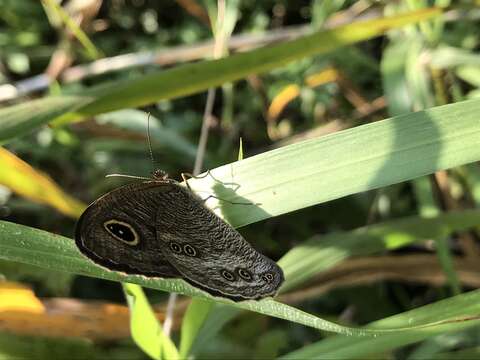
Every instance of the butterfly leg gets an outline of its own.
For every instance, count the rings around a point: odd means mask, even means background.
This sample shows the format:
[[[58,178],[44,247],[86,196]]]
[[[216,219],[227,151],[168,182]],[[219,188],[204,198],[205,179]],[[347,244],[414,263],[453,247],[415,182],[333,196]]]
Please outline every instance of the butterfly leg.
[[[201,179],[210,176],[214,181],[219,183],[223,185],[235,185],[235,187],[232,191],[237,191],[240,187],[240,185],[236,183],[231,182],[229,183],[224,182],[214,177],[209,168],[204,174],[200,176],[196,176],[190,173],[185,172],[180,174],[183,180],[184,180],[187,185],[187,187],[191,190],[189,184],[188,186],[187,178]]]
[[[188,183],[188,178],[190,178],[199,179],[204,178],[210,175],[215,181],[220,182],[222,182],[218,180],[211,174],[210,170],[207,170],[207,171],[204,175],[200,176],[196,176],[190,173],[184,172],[181,173],[181,176],[186,185],[189,190],[191,190],[190,186]]]
[[[206,178],[204,177],[210,176],[213,180],[222,184],[235,184],[233,183],[224,183],[221,181],[217,179],[212,175],[210,170],[207,170],[207,171],[204,175],[200,176],[196,176],[192,174],[184,172],[185,173],[181,173],[181,176],[189,190],[192,190],[189,184],[188,185],[187,177],[197,179]],[[228,202],[228,203],[236,205],[262,205],[259,203],[254,203],[234,202],[220,198],[214,195],[209,195],[206,199],[202,199],[204,203],[210,199],[210,198],[214,198],[220,201]],[[241,186],[237,184],[234,185],[238,185],[238,187],[232,191],[235,191]]]
[[[191,192],[192,190],[187,180],[187,176],[191,176],[189,177],[192,178],[194,176],[188,173],[183,173],[182,171],[181,176],[187,187]]]
[[[202,199],[204,203],[210,199],[210,198],[214,198],[220,201],[228,202],[229,203],[235,205],[262,205],[259,203],[254,203],[250,202],[246,203],[242,202],[234,202],[221,198],[218,197],[214,195],[209,195],[207,198],[203,199]]]
[[[206,170],[208,171],[203,175],[199,176],[196,176],[190,173],[186,172],[181,173],[182,178],[183,178],[185,181],[186,177],[198,179],[204,178],[208,176],[211,176],[215,181],[220,182],[222,182],[218,180],[212,175],[210,170]]]

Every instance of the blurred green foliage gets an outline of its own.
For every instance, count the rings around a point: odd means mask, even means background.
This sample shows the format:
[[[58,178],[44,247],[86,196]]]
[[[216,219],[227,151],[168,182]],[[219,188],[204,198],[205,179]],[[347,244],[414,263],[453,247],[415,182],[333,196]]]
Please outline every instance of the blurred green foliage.
[[[410,26],[405,29],[392,31],[388,35],[324,55],[310,57],[275,70],[234,84],[233,88],[218,91],[213,113],[215,122],[210,132],[204,168],[213,168],[236,160],[241,136],[245,157],[265,151],[294,136],[338,122],[348,127],[434,106],[480,97],[478,10],[471,1],[454,1],[448,22],[429,22],[423,27]],[[121,110],[67,126],[43,127],[8,143],[6,147],[34,167],[48,174],[69,194],[87,202],[124,183],[123,179],[104,177],[113,172],[147,177],[155,166],[167,171],[173,177],[192,169],[207,95],[203,93],[178,99],[164,101],[136,110]],[[418,214],[430,206],[436,211],[446,210],[430,182],[426,178],[354,195],[247,226],[240,231],[255,247],[276,260],[289,250],[315,235],[350,230],[372,223]],[[212,30],[200,17],[192,16],[180,2],[147,0],[104,0],[94,18],[89,20],[83,29],[96,47],[107,57],[144,51],[167,50],[175,46],[193,44],[212,39]],[[0,85],[11,84],[44,72],[56,51],[64,49],[75,65],[90,61],[85,50],[57,23],[47,16],[41,2],[36,0],[0,0]],[[446,298],[452,287],[427,281],[411,283],[398,279],[336,287],[318,296],[303,296],[300,301],[303,310],[329,320],[361,325]],[[286,0],[256,1],[240,1],[234,34],[254,35],[304,24],[319,28],[340,14],[354,20],[361,15],[393,15],[427,5],[441,5],[442,1],[296,1]],[[253,313],[240,313],[213,336],[193,345],[192,352],[202,358],[272,358],[286,354],[322,339],[324,335],[313,329]],[[79,357],[123,359],[146,358],[130,340],[109,344],[18,337],[0,333],[0,358],[62,358],[75,352]],[[101,299],[119,302],[125,301],[119,284],[97,279],[66,275],[1,261],[0,273],[8,279],[30,283],[39,296],[69,296],[84,299]],[[0,218],[72,237],[74,221],[13,194],[0,185]],[[457,351],[478,353],[478,328],[458,333],[445,334],[383,354],[379,358],[413,359],[454,356]],[[116,80],[129,79],[158,69],[159,65],[150,64],[68,82],[53,82],[44,93],[57,94],[81,93],[82,89]],[[477,163],[449,172],[453,196],[459,208],[474,206],[479,200]],[[289,103],[277,120],[281,139],[269,137],[267,117],[268,106],[284,87],[293,83],[300,87],[299,96]],[[341,73],[343,81],[336,81],[314,88],[305,85],[304,78],[332,66]],[[389,104],[365,115],[359,114],[359,102],[352,101],[352,92],[369,104],[381,98]],[[156,164],[150,163],[145,136],[144,112],[151,112],[151,131]],[[433,253],[430,245],[412,244],[387,253],[404,254]],[[450,254],[462,254],[461,243],[453,236],[446,245]],[[169,294],[147,290],[151,303],[166,301]],[[12,104],[36,96],[35,92],[0,105]],[[75,0],[63,4],[67,10],[74,12]],[[193,1],[185,3],[197,3],[205,10],[205,3]],[[174,332],[173,338],[178,344],[179,332]],[[318,285],[313,278],[307,287]]]

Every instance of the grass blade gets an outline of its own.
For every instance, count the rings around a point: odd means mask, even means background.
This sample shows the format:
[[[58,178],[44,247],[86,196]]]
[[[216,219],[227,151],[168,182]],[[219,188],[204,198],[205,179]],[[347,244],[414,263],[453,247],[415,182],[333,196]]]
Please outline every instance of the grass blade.
[[[0,144],[5,143],[15,137],[18,137],[29,133],[39,126],[47,123],[53,119],[63,114],[74,110],[89,102],[91,99],[84,96],[62,96],[60,97],[48,97],[43,99],[35,100],[21,104],[0,109]]]
[[[93,102],[73,112],[67,113],[59,119],[57,123],[79,119],[98,114],[130,107],[138,107],[162,100],[176,98],[189,95],[230,82],[245,78],[245,76],[266,72],[303,58],[330,52],[347,45],[352,44],[378,36],[391,29],[428,19],[441,14],[441,10],[437,8],[430,8],[395,16],[374,20],[357,22],[330,30],[317,32],[299,39],[242,53],[219,59],[178,66],[172,69],[149,74],[133,80],[115,82],[82,91],[95,98]]]
[[[412,329],[403,333],[393,333],[378,337],[370,337],[356,338],[341,336],[333,336],[285,355],[282,359],[361,359],[370,358],[375,354],[380,354],[385,351],[416,342],[442,333],[461,330],[479,324],[478,315],[480,311],[480,290],[470,292],[453,297],[400,314],[371,323],[367,328],[388,328],[400,324],[409,323],[413,325],[427,321],[435,321],[445,317],[457,318],[451,323],[427,329]],[[475,314],[475,320],[463,318],[464,313]]]
[[[192,299],[192,300],[184,316],[182,323],[181,331],[180,354],[180,358],[187,358],[189,354],[190,350],[201,330],[215,303],[198,299]]]
[[[162,329],[141,287],[137,285],[125,283],[123,286],[125,294],[130,310],[131,333],[134,340],[141,349],[151,357],[158,360],[163,359],[180,359],[177,349],[171,339],[163,333]]]
[[[455,321],[460,316],[467,318],[473,318],[476,314],[469,311],[472,307],[465,307],[462,313],[455,313],[451,316],[447,313],[443,316],[432,321],[424,322],[420,321],[412,322],[408,321],[393,323],[391,328],[365,329],[344,326],[322,319],[290,306],[278,302],[270,298],[259,301],[246,301],[235,303],[228,299],[214,298],[206,293],[189,285],[181,279],[159,279],[140,276],[125,275],[107,270],[95,265],[80,254],[73,241],[70,239],[43,231],[12,223],[0,221],[0,258],[14,261],[23,262],[60,271],[70,272],[112,280],[132,283],[160,290],[177,293],[223,304],[294,322],[321,330],[354,336],[381,336],[389,333],[440,327]],[[480,304],[480,292],[474,292],[475,305]]]
[[[361,126],[277,149],[214,169],[211,176],[189,180],[190,186],[201,194],[214,193],[217,197],[230,201],[260,203],[260,206],[240,206],[223,202],[217,203],[219,212],[233,225],[237,227],[348,195],[382,187],[409,180],[444,169],[480,160],[480,132],[477,115],[480,111],[480,100],[472,100],[438,107]],[[211,207],[216,204],[212,198]]]

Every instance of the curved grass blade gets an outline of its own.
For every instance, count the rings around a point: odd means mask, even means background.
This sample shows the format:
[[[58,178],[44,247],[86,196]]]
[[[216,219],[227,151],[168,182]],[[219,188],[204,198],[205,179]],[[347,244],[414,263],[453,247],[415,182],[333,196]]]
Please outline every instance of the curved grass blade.
[[[243,178],[238,192],[232,191],[228,194],[232,199],[247,188],[255,196],[247,197],[255,201],[264,193],[264,200],[255,220],[272,215],[263,210],[279,206],[278,212],[292,211],[297,206],[303,207],[332,198],[407,179],[435,170],[439,167],[447,167],[478,160],[479,156],[478,143],[479,131],[475,121],[476,110],[480,104],[479,100],[454,104],[359,127],[329,136],[304,142],[266,153],[213,171],[216,179],[224,170],[222,179],[224,186],[227,181]],[[82,258],[70,240],[47,233],[3,222],[0,227],[0,258],[30,263],[35,265],[121,281],[129,281],[151,287],[198,297],[281,318],[317,328],[351,335],[382,334],[375,331],[367,331],[345,327],[328,322],[294,308],[268,299],[260,302],[245,302],[237,304],[221,299],[213,299],[201,291],[193,288],[180,280],[147,279],[137,276],[126,276],[101,269]],[[209,189],[225,191],[209,175],[202,179],[192,179],[195,185],[205,184]],[[334,194],[312,191],[311,185],[320,185],[332,189]],[[282,197],[289,201],[293,196],[298,196],[284,204],[277,202]],[[262,162],[266,167],[269,176],[264,176]],[[437,322],[420,326],[440,326]],[[323,178],[307,176],[322,173]],[[328,157],[324,159],[325,153],[317,153],[324,149]],[[241,209],[246,207],[237,206],[231,210]],[[223,209],[226,216],[231,215]],[[409,329],[405,327],[394,331]]]
[[[204,325],[205,320],[208,318],[215,303],[199,299],[192,299],[192,301],[188,307],[183,319],[181,329],[180,354],[180,358],[187,358],[191,348]]]
[[[315,237],[295,247],[282,257],[278,263],[284,270],[286,280],[280,291],[285,292],[311,279],[314,275],[327,270],[349,257],[370,255],[387,249],[392,250],[426,239],[443,239],[454,232],[464,230],[478,226],[480,215],[480,210],[467,210],[463,211],[446,213],[426,218],[415,216],[389,221],[360,228],[352,231],[327,234],[320,237]]]
[[[380,35],[389,30],[437,16],[442,13],[440,9],[430,8],[409,13],[399,16],[355,23],[325,31],[317,32],[299,39],[272,46],[262,48],[220,59],[179,66],[169,70],[161,71],[132,80],[108,83],[86,90],[82,90],[82,95],[75,96],[49,97],[6,108],[0,110],[0,143],[30,131],[35,127],[55,119],[57,124],[115,110],[146,105],[157,101],[190,95],[224,83],[238,80],[250,75],[266,72],[291,62],[305,57],[327,53],[346,45],[353,44]]]
[[[413,109],[423,109],[432,105],[434,96],[429,85],[430,68],[421,64],[421,55],[424,45],[416,36],[402,36],[400,37],[392,37],[392,41],[382,57],[382,64],[381,71],[390,114],[397,115],[409,112]],[[428,178],[421,177],[412,181],[412,185],[415,190],[418,207],[421,215],[426,215],[426,213],[437,214],[440,210],[437,206],[432,185]],[[461,288],[453,264],[453,260],[446,239],[437,237],[436,250],[438,258],[446,275],[453,294],[459,294]]]
[[[245,309],[298,322],[305,325],[346,334],[365,334],[362,330],[344,327],[313,316],[283,304],[278,303],[273,300],[255,301],[249,301],[238,303],[226,299],[214,298],[201,290],[195,288],[180,279],[159,279],[136,276],[126,275],[104,269],[94,264],[79,253],[72,240],[64,237],[21,225],[0,221],[0,258],[12,261],[22,262],[52,269],[117,281],[127,282],[164,291],[177,293],[189,296],[239,307]]]
[[[380,354],[386,351],[422,340],[442,333],[456,331],[480,325],[480,290],[459,295],[431,304],[377,321],[370,324],[365,328],[374,329],[390,328],[400,324],[410,323],[412,327],[410,331],[385,334],[379,337],[348,338],[343,336],[333,336],[285,355],[282,359],[359,359],[372,358],[374,354]],[[419,329],[414,326],[420,323],[435,321],[439,318],[448,318],[456,319],[448,324]],[[471,318],[463,317],[467,313],[474,314]]]
[[[37,127],[47,123],[53,119],[65,113],[71,112],[93,100],[85,96],[61,96],[59,97],[49,97],[42,99],[30,101],[25,103],[0,109],[0,144],[5,143],[13,138],[27,134]]]
[[[371,124],[285,147],[212,170],[213,176],[189,180],[193,189],[200,192],[214,193],[220,198],[237,202],[248,200],[261,206],[246,206],[232,205],[227,202],[220,203],[223,216],[236,227],[342,196],[410,179],[440,169],[462,164],[480,159],[480,150],[477,145],[480,138],[476,115],[480,110],[480,100],[474,100],[444,106]],[[232,183],[237,189],[227,188]]]
[[[430,8],[395,16],[367,21],[361,21],[329,30],[317,32],[301,38],[280,44],[254,50],[220,59],[179,66],[172,69],[149,74],[133,80],[115,82],[90,89],[87,94],[95,97],[95,101],[58,119],[58,123],[79,119],[89,116],[129,107],[138,107],[162,100],[175,98],[190,95],[224,83],[238,80],[250,75],[266,72],[282,66],[288,63],[305,57],[327,53],[346,45],[356,43],[380,35],[389,30],[428,19],[440,15],[442,11],[438,8]]]
[[[417,321],[413,323],[409,322],[396,322],[391,328],[365,329],[344,326],[322,319],[290,306],[278,302],[272,299],[266,299],[259,301],[245,301],[237,303],[227,299],[215,298],[204,292],[191,286],[179,279],[159,279],[127,275],[107,270],[95,265],[80,254],[71,239],[56,235],[43,231],[12,223],[0,221],[0,258],[14,261],[23,262],[42,267],[106,279],[133,283],[160,290],[177,293],[223,304],[294,322],[321,330],[354,336],[379,336],[389,333],[426,329],[432,327],[437,327],[457,321],[460,315],[466,318],[472,318],[477,314],[466,311],[451,317],[447,316],[441,317],[442,321],[427,322]],[[475,292],[475,303],[480,308],[480,292]]]
[[[123,283],[123,287],[130,310],[130,319],[131,333],[133,338],[139,347],[146,353],[153,358],[158,360],[163,359],[180,359],[177,349],[171,339],[163,333],[162,329],[141,287],[134,284]]]
[[[210,207],[218,206],[218,210],[234,227],[238,227],[341,197],[409,180],[444,169],[480,160],[480,128],[477,115],[480,111],[480,100],[477,99],[433,108],[380,121],[280,148],[211,170],[211,176],[189,180],[190,187],[201,195],[214,193],[219,198],[238,203],[255,203],[259,206],[246,206],[232,205],[226,201],[216,202],[211,198]]]

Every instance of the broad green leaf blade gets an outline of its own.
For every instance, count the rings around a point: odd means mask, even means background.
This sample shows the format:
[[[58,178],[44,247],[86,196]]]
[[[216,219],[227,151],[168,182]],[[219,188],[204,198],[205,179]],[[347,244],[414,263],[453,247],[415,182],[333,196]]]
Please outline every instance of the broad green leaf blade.
[[[316,274],[331,268],[335,265],[349,257],[354,256],[368,255],[402,247],[417,241],[428,239],[442,239],[454,232],[476,227],[480,222],[480,210],[469,210],[467,211],[445,213],[432,217],[423,218],[415,216],[389,221],[360,228],[349,232],[333,233],[313,238],[297,246],[286,254],[278,263],[284,269],[286,280],[281,290],[284,292],[297,286],[312,278]]]
[[[137,285],[125,283],[123,287],[130,311],[130,323],[132,336],[134,340],[141,349],[151,357],[158,360],[163,359],[180,359],[177,349],[171,339],[163,333],[162,328],[154,314],[152,309],[141,287]]]
[[[183,319],[181,328],[180,355],[181,358],[187,358],[194,342],[201,330],[214,305],[212,302],[199,299],[192,299],[192,301],[187,309]]]
[[[362,330],[341,326],[305,313],[289,306],[268,299],[261,301],[247,301],[238,303],[225,299],[215,298],[179,279],[164,279],[148,278],[141,276],[124,275],[104,269],[94,264],[80,253],[71,239],[56,235],[47,232],[8,222],[0,221],[0,259],[6,259],[13,261],[22,262],[42,267],[112,280],[132,283],[156,289],[217,302],[293,321],[320,329],[347,334],[365,334]]]
[[[469,161],[478,160],[480,150],[477,145],[479,139],[476,115],[480,108],[480,101],[476,100],[444,106],[359,127],[328,136],[296,144],[269,152],[213,170],[214,177],[226,183],[215,182],[212,176],[189,180],[195,190],[202,190],[209,194],[213,192],[221,198],[238,202],[245,202],[245,198],[262,206],[232,205],[226,202],[221,202],[223,214],[228,221],[237,226],[242,225],[348,194],[369,189],[412,178],[419,174],[464,163]],[[242,185],[235,192],[229,187],[228,181]]]
[[[251,222],[271,215],[263,209],[270,209],[282,213],[340,196],[407,179],[439,167],[453,166],[478,159],[478,130],[474,122],[480,101],[471,101],[446,106],[359,127],[321,138],[315,139],[276,150],[214,170],[213,175],[225,183],[215,182],[211,176],[191,180],[195,186],[204,185],[206,190],[212,190],[223,199],[235,199],[235,195],[247,191],[247,200],[262,202],[261,207],[231,205],[221,202],[224,216],[233,222],[245,212],[257,214],[248,218]],[[138,276],[125,276],[98,268],[79,255],[71,240],[17,225],[2,222],[0,230],[0,257],[13,261],[20,261],[58,270],[67,271],[116,280],[132,282],[155,288],[213,300],[211,297],[179,280],[146,279]],[[215,301],[273,316],[321,329],[348,334],[365,334],[365,331],[337,325],[272,300],[244,302],[237,304],[221,299]],[[236,191],[224,187],[230,181],[241,185]],[[326,190],[332,189],[332,195]]]
[[[431,89],[429,76],[431,69],[423,64],[421,55],[424,51],[425,44],[415,36],[398,36],[393,38],[383,57],[381,70],[386,96],[388,100],[390,115],[397,115],[409,112],[413,109],[423,109],[432,105],[434,96]],[[453,264],[453,260],[445,238],[437,238],[436,248],[437,256],[448,279],[453,294],[460,294],[460,285]],[[428,178],[418,178],[411,182],[416,191],[418,205],[421,215],[426,215],[424,211],[429,211],[436,215],[439,210],[434,199],[433,189]]]
[[[234,55],[220,59],[179,66],[169,70],[161,71],[131,80],[111,83],[89,90],[88,94],[95,97],[95,101],[76,111],[67,114],[56,121],[62,122],[129,107],[138,107],[165,99],[170,99],[189,95],[255,74],[269,71],[282,66],[290,62],[314,55],[327,53],[344,46],[378,36],[391,29],[428,19],[441,14],[441,10],[437,8],[430,8],[392,17],[375,20],[357,22],[330,30],[317,32],[295,40]]]
[[[272,299],[266,299],[259,301],[246,301],[235,303],[227,299],[215,298],[179,279],[164,279],[148,278],[141,276],[124,275],[120,273],[109,271],[97,266],[80,254],[71,239],[56,235],[47,232],[8,222],[0,221],[0,258],[21,262],[57,270],[97,277],[112,280],[132,283],[160,290],[172,292],[232,306],[241,309],[248,310],[294,322],[321,330],[335,332],[346,335],[365,336],[379,336],[390,332],[405,331],[441,326],[455,320],[446,316],[438,318],[433,322],[395,323],[392,328],[372,329],[362,329],[344,326],[327,321],[290,306],[278,302]],[[477,314],[466,311],[460,314],[465,317],[471,317]]]
[[[0,109],[0,144],[4,143],[15,137],[21,136],[31,132],[34,128],[47,123],[53,119],[63,114],[74,110],[91,101],[88,97],[82,96],[62,96],[60,97],[48,97],[43,99],[35,100],[18,105],[11,106],[6,108]]]
[[[280,148],[211,170],[212,176],[189,180],[190,186],[201,194],[214,194],[219,198],[239,203],[248,201],[261,205],[255,206],[245,206],[233,205],[224,201],[217,203],[223,215],[235,228],[268,218],[352,194],[382,187],[411,179],[437,171],[480,160],[480,126],[478,120],[480,109],[480,100],[472,100],[438,107],[361,126]],[[209,204],[212,208],[216,203],[212,200]]]
[[[414,326],[421,323],[434,321],[445,318],[456,318],[458,321],[436,327],[410,330],[403,333],[393,333],[378,337],[360,337],[356,338],[341,336],[333,336],[285,355],[282,359],[364,359],[398,347],[417,342],[432,336],[450,331],[456,331],[480,324],[480,290],[459,295],[400,314],[371,323],[367,328],[373,329],[390,328],[402,324],[408,323]],[[463,318],[464,313],[474,314],[475,320]]]

